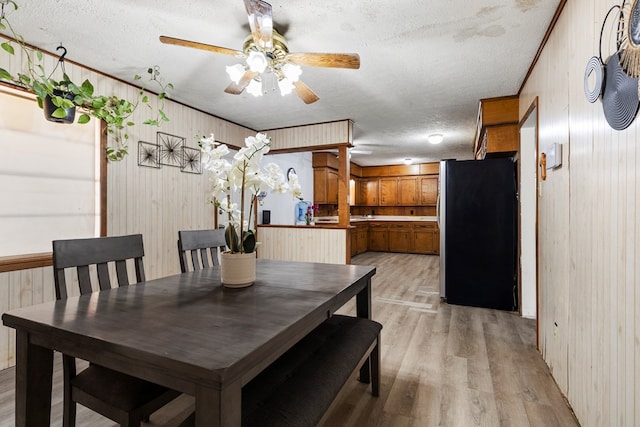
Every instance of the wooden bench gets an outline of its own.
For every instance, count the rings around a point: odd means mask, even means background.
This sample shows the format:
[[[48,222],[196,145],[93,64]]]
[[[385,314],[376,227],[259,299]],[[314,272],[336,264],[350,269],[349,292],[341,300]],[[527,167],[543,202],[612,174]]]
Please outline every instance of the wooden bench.
[[[346,382],[368,359],[371,372],[365,373],[360,381],[369,382],[369,373],[373,396],[379,396],[379,370],[380,354],[379,339],[382,325],[372,320],[349,316],[335,315],[324,322],[244,387],[242,402],[242,426],[247,427],[307,427],[316,426],[331,405]]]

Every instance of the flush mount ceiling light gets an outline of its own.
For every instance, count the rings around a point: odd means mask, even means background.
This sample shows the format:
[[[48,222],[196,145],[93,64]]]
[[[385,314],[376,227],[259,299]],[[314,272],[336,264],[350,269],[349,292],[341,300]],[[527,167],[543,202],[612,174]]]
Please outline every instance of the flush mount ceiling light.
[[[443,136],[444,135],[440,134],[435,133],[437,134],[432,134],[427,137],[429,143],[434,144],[438,144],[442,142],[443,140]]]
[[[412,163],[412,159],[410,158],[405,158],[403,161],[405,165],[410,165]]]

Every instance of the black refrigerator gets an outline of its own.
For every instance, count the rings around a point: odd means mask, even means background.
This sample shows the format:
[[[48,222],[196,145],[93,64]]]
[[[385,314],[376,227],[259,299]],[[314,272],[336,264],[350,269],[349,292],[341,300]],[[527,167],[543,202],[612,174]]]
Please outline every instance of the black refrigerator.
[[[448,303],[513,311],[517,309],[517,191],[515,162],[509,158],[490,158],[492,159],[460,161],[446,159],[440,163],[438,216],[440,231],[440,294]]]

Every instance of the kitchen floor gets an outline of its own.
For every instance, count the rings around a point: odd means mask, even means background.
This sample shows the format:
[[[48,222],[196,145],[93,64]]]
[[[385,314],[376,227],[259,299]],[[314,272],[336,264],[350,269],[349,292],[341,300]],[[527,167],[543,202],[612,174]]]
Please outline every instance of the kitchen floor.
[[[521,318],[516,313],[441,303],[439,293],[439,256],[368,252],[352,258],[352,263],[378,266],[372,284],[372,318],[382,323],[381,392],[377,398],[371,396],[367,385],[352,381],[343,390],[339,401],[326,416],[324,426],[391,426],[396,427],[465,426],[575,426],[579,425],[551,376],[549,370],[535,346],[535,320]],[[342,311],[355,313],[353,305]]]

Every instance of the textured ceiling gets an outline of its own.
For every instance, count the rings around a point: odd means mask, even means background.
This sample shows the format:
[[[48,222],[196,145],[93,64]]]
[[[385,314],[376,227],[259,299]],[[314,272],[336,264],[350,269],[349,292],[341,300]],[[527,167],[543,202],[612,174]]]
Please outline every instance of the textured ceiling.
[[[51,52],[61,43],[68,49],[67,58],[127,81],[150,66],[158,65],[165,79],[173,83],[172,99],[256,130],[261,130],[345,119],[354,120],[354,145],[372,154],[353,154],[353,160],[362,165],[398,164],[407,156],[418,162],[436,161],[445,158],[471,159],[478,101],[483,98],[517,94],[560,0],[448,0],[345,1],[341,0],[295,1],[272,0],[274,26],[284,34],[291,52],[355,52],[361,56],[361,68],[356,70],[304,67],[301,78],[321,99],[307,106],[294,94],[283,97],[274,91],[260,98],[244,93],[238,96],[223,93],[229,81],[224,67],[239,62],[234,57],[159,43],[158,36],[166,35],[240,50],[249,30],[243,0],[191,0],[185,1],[149,0],[94,0],[88,1],[64,0],[18,1],[20,7],[10,18],[15,28],[29,43]],[[446,139],[438,147],[428,144],[425,137],[431,133],[442,133]]]

